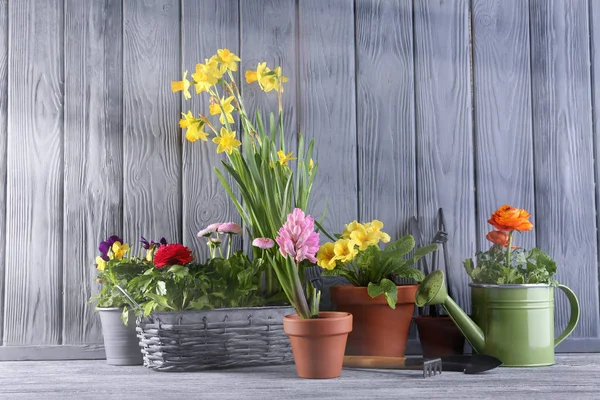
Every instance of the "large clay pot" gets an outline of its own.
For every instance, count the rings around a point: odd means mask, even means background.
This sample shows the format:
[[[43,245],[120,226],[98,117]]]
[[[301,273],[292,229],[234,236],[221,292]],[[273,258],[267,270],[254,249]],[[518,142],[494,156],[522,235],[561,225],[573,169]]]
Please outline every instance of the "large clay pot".
[[[352,314],[354,322],[352,331],[349,335],[346,350],[346,355],[404,357],[410,325],[414,310],[414,300],[418,285],[404,285],[398,286],[398,298],[395,310],[390,307],[384,295],[372,298],[368,295],[366,287],[356,287],[352,285],[331,286],[331,298],[336,305],[337,311],[344,311]]]
[[[319,318],[305,319],[299,318],[297,314],[286,315],[283,320],[284,331],[289,337],[294,357],[297,373],[300,378],[317,379],[324,379],[340,377],[348,334],[352,329],[352,315],[344,312],[319,312]]]
[[[464,351],[465,338],[452,319],[448,316],[439,316],[437,317],[425,316],[412,317],[416,324],[421,345],[422,353],[425,358],[436,358],[453,355],[462,355]]]
[[[121,319],[122,308],[96,308],[100,315],[106,356],[107,364],[112,365],[142,365],[143,359],[136,332],[136,318],[133,311],[129,311],[128,325],[124,324]]]

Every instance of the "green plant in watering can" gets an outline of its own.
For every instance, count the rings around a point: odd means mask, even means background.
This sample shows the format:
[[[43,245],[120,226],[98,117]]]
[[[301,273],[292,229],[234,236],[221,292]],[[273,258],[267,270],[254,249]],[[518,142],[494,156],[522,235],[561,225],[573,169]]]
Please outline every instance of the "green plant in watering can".
[[[578,322],[580,313],[578,299],[572,290],[552,279],[557,267],[553,259],[537,248],[528,251],[513,245],[514,232],[530,231],[533,227],[528,212],[505,204],[491,215],[489,222],[495,229],[486,236],[493,244],[489,250],[477,253],[477,265],[469,258],[464,263],[465,269],[473,281],[471,285],[472,316],[468,316],[447,294],[442,271],[434,271],[420,285],[414,302],[420,307],[433,304],[442,304],[476,352],[497,357],[507,366],[542,366],[554,364],[554,348],[573,332]],[[555,339],[554,334],[554,287],[566,293],[570,306],[570,318],[564,331]]]

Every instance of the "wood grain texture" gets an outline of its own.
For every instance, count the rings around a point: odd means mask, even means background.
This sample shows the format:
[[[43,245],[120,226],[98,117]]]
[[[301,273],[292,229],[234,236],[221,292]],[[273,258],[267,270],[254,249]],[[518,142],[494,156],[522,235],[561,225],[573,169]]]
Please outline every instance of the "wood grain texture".
[[[478,250],[487,250],[491,244],[484,236],[493,229],[487,222],[491,213],[504,203],[528,210],[533,216],[532,221],[535,225],[533,154],[531,110],[531,86],[529,16],[528,3],[518,0],[474,0],[472,13],[473,33],[474,108],[475,122],[474,128],[476,148],[475,153],[475,162],[477,197]],[[535,246],[535,233],[528,232],[515,237],[515,244],[528,249]]]
[[[179,99],[171,91],[171,80],[180,80],[180,17],[179,0],[156,0],[152,1],[123,1],[123,13],[124,35],[123,39],[124,125],[124,223],[124,239],[135,244],[141,236],[156,240],[164,236],[171,243],[181,241],[182,213],[181,166],[181,139],[178,128],[180,108]]]
[[[3,337],[3,324],[2,324],[4,312],[4,287],[5,261],[6,213],[6,187],[7,153],[6,146],[8,134],[7,130],[8,82],[8,0],[0,0],[0,205],[0,243],[0,346],[2,345]]]
[[[240,19],[241,73],[242,91],[246,107],[253,121],[256,110],[261,110],[263,121],[268,124],[270,112],[278,117],[278,97],[275,91],[268,93],[263,92],[257,83],[246,84],[244,76],[246,70],[256,70],[258,62],[267,62],[267,66],[272,69],[276,66],[281,66],[283,73],[290,80],[284,85],[283,106],[285,141],[286,153],[292,151],[296,157],[298,133],[297,108],[298,65],[297,60],[297,17],[295,0],[240,0]],[[244,250],[251,253],[252,247],[250,238],[244,235]]]
[[[298,115],[300,131],[307,139],[315,138],[315,162],[319,163],[319,168],[312,190],[309,212],[319,219],[327,203],[327,214],[323,227],[331,233],[341,232],[346,224],[358,218],[357,195],[356,117],[355,98],[355,64],[354,17],[353,2],[344,0],[301,0],[299,4],[299,57],[300,101]]]
[[[533,116],[537,227],[537,245],[553,257],[558,263],[557,279],[574,290],[583,305],[579,324],[572,337],[599,337],[599,314],[597,308],[584,305],[598,304],[598,269],[597,252],[596,222],[590,213],[595,207],[590,68],[589,43],[588,4],[584,1],[543,1],[535,0],[530,3],[531,27],[533,101]],[[569,310],[565,296],[556,295],[556,331],[560,332],[567,323]]]
[[[391,235],[393,240],[408,232],[408,219],[417,213],[415,155],[414,77],[412,1],[402,0],[360,0],[356,2],[357,101],[358,173],[359,187],[358,198],[360,220],[364,222],[379,218],[384,224],[384,230]]]
[[[97,399],[114,399],[143,400],[156,397],[157,387],[166,388],[160,399],[203,398],[225,400],[252,399],[296,399],[300,400],[316,398],[331,399],[464,399],[474,400],[487,399],[528,399],[532,400],[597,399],[600,374],[600,355],[596,354],[581,355],[557,355],[556,365],[544,368],[500,368],[481,374],[471,375],[448,372],[424,379],[420,371],[400,370],[382,370],[344,369],[338,379],[298,379],[294,365],[246,368],[173,374],[156,372],[139,366],[128,366],[116,367],[107,365],[105,361],[67,361],[39,362],[25,361],[0,363],[0,397],[11,399],[80,400]],[[98,384],[99,380],[111,384]]]
[[[417,157],[418,207],[419,215],[424,221],[422,228],[426,240],[430,240],[436,231],[437,209],[443,206],[449,237],[448,241],[450,264],[448,277],[454,298],[464,308],[470,307],[468,277],[462,267],[462,260],[475,254],[475,216],[472,129],[469,13],[469,2],[465,0],[437,1],[417,0],[415,4],[414,20],[415,45]]]
[[[60,344],[62,329],[62,249],[63,145],[63,4],[61,0],[42,0],[34,2],[11,2],[9,9],[9,48],[8,89],[10,100],[8,105],[7,180],[7,212],[6,259],[4,334],[4,344]]]
[[[100,321],[92,306],[87,304],[90,295],[99,289],[93,280],[97,272],[94,263],[98,250],[98,243],[113,234],[122,234],[123,136],[122,113],[122,5],[120,0],[107,0],[91,2],[82,2],[78,0],[66,0],[65,5],[65,110],[64,218],[64,309],[63,344],[101,343],[102,339]]]
[[[211,223],[232,221],[241,224],[241,219],[236,209],[215,174],[214,167],[218,167],[223,171],[221,161],[226,159],[225,154],[216,154],[216,145],[210,141],[206,142],[199,141],[192,143],[183,139],[183,197],[184,245],[191,247],[200,260],[208,259],[209,253],[205,238],[197,238],[196,233]],[[237,0],[210,0],[202,2],[184,0],[182,12],[182,47],[183,51],[182,72],[188,69],[190,74],[194,72],[196,63],[202,63],[216,53],[218,49],[227,48],[239,56],[239,21]],[[209,96],[206,92],[199,95],[193,94],[190,100],[183,99],[182,112],[191,110],[195,116],[199,113],[207,116],[219,127],[218,116],[209,116]],[[235,129],[239,138],[242,132],[236,115]],[[241,248],[241,239],[234,240],[235,250]],[[239,83],[238,73],[233,75]],[[234,187],[234,182],[232,178],[229,183]],[[173,99],[180,96],[172,94]],[[179,116],[172,115],[173,120]]]

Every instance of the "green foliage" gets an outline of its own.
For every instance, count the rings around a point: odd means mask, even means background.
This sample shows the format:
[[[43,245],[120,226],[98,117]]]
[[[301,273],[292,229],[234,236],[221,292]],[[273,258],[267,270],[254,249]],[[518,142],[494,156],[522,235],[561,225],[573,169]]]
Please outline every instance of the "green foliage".
[[[368,287],[368,293],[371,298],[374,298],[382,294],[384,294],[389,306],[393,309],[397,308],[396,307],[396,303],[398,298],[398,291],[397,287],[395,283],[388,279],[384,278],[377,284],[369,282]]]
[[[474,283],[497,284],[522,284],[545,283],[556,286],[557,282],[551,278],[556,273],[556,263],[545,253],[542,250],[535,248],[529,251],[519,248],[511,250],[510,265],[506,266],[506,251],[501,247],[497,245],[493,245],[488,251],[476,253],[477,266],[474,265],[473,260],[469,259],[465,260],[463,264],[467,273],[472,279]]]
[[[126,306],[129,302],[122,292],[115,287],[118,285],[123,288],[126,288],[129,282],[137,276],[141,274],[152,265],[143,259],[135,258],[127,258],[122,260],[114,259],[107,262],[104,271],[99,271],[97,275],[96,280],[102,284],[100,292],[91,296],[89,303],[95,302],[97,307],[103,308],[116,307],[120,308]]]
[[[266,265],[262,259],[258,259],[253,262],[242,251],[234,253],[229,259],[220,258],[208,259],[205,264],[191,263],[185,266],[176,265],[160,269],[152,267],[148,268],[143,274],[132,279],[127,286],[127,291],[139,300],[145,316],[154,311],[169,311],[202,310],[219,308],[260,306],[266,303],[259,290],[260,279]]]

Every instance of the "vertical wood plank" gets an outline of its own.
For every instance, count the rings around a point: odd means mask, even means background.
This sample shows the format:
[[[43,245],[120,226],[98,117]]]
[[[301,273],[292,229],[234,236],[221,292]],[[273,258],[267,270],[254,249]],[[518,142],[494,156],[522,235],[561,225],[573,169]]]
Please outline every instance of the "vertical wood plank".
[[[8,130],[11,134],[7,143],[7,226],[6,245],[5,314],[4,319],[5,331],[4,344],[60,344],[62,328],[62,245],[63,143],[63,0],[42,0],[34,2],[11,2],[9,9],[9,64],[8,90],[10,97],[8,108]]]
[[[268,124],[270,112],[277,118],[278,114],[278,97],[275,91],[268,93],[263,92],[257,83],[247,84],[244,77],[245,70],[256,70],[258,62],[266,62],[271,69],[278,65],[282,67],[283,74],[290,80],[284,85],[283,106],[285,141],[286,151],[297,154],[298,125],[297,118],[297,92],[298,78],[297,71],[296,0],[240,0],[240,48],[242,62],[241,73],[242,91],[246,107],[253,121],[256,110],[260,110],[264,121]],[[245,251],[252,252],[251,241],[245,235],[244,240]]]
[[[534,153],[537,221],[536,231],[538,247],[547,252],[558,262],[557,280],[575,290],[582,305],[580,322],[572,337],[599,337],[598,290],[598,275],[596,221],[592,216],[595,208],[594,170],[592,125],[588,3],[582,0],[563,1],[533,0],[530,5],[532,60]],[[560,331],[565,326],[569,316],[569,308],[565,297],[559,294],[556,297],[556,330]]]
[[[124,35],[123,39],[124,125],[124,239],[136,243],[141,235],[154,240],[163,236],[171,243],[181,241],[182,212],[181,167],[181,139],[178,129],[180,110],[179,98],[171,93],[170,81],[180,79],[180,13],[178,0],[157,0],[153,1],[123,1]]]
[[[359,199],[359,213],[361,221],[380,220],[384,223],[384,230],[390,234],[394,240],[406,233],[409,218],[417,213],[416,205],[414,87],[413,30],[412,20],[413,13],[412,0],[358,0],[356,4],[357,108]]]
[[[327,214],[323,228],[333,233],[342,231],[346,223],[358,218],[357,196],[356,116],[355,101],[355,64],[354,17],[353,2],[344,0],[301,0],[299,4],[299,48],[300,104],[298,117],[301,133],[308,139],[315,138],[315,159],[319,164],[319,168],[312,191],[309,212],[317,218],[321,217],[327,201]]]
[[[4,292],[5,257],[6,219],[6,179],[7,157],[6,146],[8,133],[7,129],[8,83],[8,0],[0,0],[0,202],[2,205],[0,208],[0,305],[0,345],[2,345],[3,339]]]
[[[210,223],[231,221],[241,223],[241,219],[227,194],[220,183],[213,169],[218,166],[222,171],[221,162],[224,158],[223,154],[217,154],[215,143],[198,141],[192,144],[183,138],[183,199],[184,243],[192,248],[200,260],[208,258],[209,254],[205,239],[196,237],[197,232]],[[195,70],[195,65],[216,54],[218,49],[227,48],[239,56],[239,31],[238,0],[211,0],[200,2],[192,0],[184,0],[182,12],[182,32],[183,64],[182,71],[173,76],[179,76],[187,69],[191,75]],[[200,113],[207,116],[218,125],[218,116],[209,116],[209,96],[204,93],[200,95],[192,94],[191,100],[183,100],[183,112],[191,110],[194,115]],[[235,129],[239,138],[242,133],[236,116]],[[238,238],[235,243],[236,250],[242,245]],[[233,75],[239,84],[239,73]],[[231,184],[235,187],[232,179]]]
[[[491,246],[484,236],[493,229],[487,222],[491,213],[504,203],[528,210],[535,219],[534,196],[532,124],[531,119],[531,89],[529,11],[527,2],[516,0],[474,0],[472,13],[473,29],[473,54],[475,121],[474,127],[476,148],[477,225],[478,229],[479,249],[486,250]],[[515,237],[515,244],[528,249],[535,246],[535,233],[529,232]]]
[[[102,341],[99,319],[87,301],[97,288],[93,281],[96,272],[94,260],[98,252],[97,244],[111,234],[122,234],[122,156],[123,136],[122,113],[122,5],[120,0],[110,0],[87,2],[76,0],[67,0],[65,4],[65,178],[64,203],[64,311],[63,344],[75,344],[98,343]]]
[[[474,174],[473,165],[469,15],[469,2],[465,0],[435,1],[417,0],[415,5],[415,42],[417,161],[418,205],[419,214],[424,220],[424,235],[426,240],[431,240],[436,230],[437,211],[440,206],[444,208],[449,239],[450,267],[447,274],[454,298],[464,309],[469,307],[468,277],[462,267],[462,260],[475,255]]]

